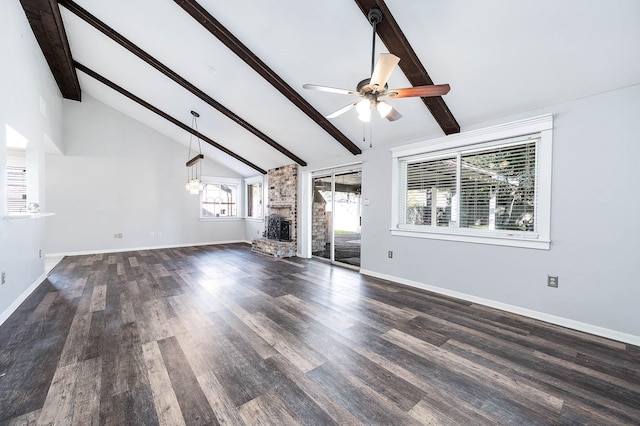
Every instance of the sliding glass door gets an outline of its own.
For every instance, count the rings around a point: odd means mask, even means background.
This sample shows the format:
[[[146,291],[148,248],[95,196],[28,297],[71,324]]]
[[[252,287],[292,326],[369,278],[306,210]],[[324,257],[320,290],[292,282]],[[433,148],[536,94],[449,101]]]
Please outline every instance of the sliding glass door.
[[[313,178],[312,237],[312,255],[339,263],[359,267],[360,263],[361,241],[361,171],[349,171],[322,176],[318,176]]]

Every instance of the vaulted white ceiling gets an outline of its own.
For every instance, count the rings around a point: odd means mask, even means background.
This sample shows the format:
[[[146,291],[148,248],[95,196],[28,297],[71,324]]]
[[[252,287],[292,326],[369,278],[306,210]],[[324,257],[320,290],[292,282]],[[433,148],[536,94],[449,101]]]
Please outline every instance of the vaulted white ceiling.
[[[640,56],[636,52],[640,35],[640,2],[633,0],[520,0],[470,0],[430,1],[385,0],[388,7],[434,82],[451,84],[451,91],[443,98],[464,132],[465,126],[640,83]],[[297,156],[310,164],[352,154],[213,36],[172,0],[76,0],[77,4]],[[353,89],[360,80],[369,77],[371,53],[371,25],[353,0],[304,1],[200,0],[201,5],[324,116],[354,100],[348,96],[304,90],[302,84],[311,83]],[[61,5],[60,8],[73,59],[186,124],[191,125],[191,109],[199,112],[199,131],[264,170],[294,162],[111,40]],[[423,103],[417,98],[389,100],[404,117],[392,123],[374,116],[372,123],[373,144],[377,146],[444,134]],[[81,91],[186,145],[190,134],[78,70]],[[363,151],[369,148],[369,132],[351,111],[330,121]],[[230,167],[243,176],[256,175],[256,170],[209,146],[204,155]],[[411,86],[398,67],[389,79],[389,88]],[[388,51],[378,39],[376,54]]]

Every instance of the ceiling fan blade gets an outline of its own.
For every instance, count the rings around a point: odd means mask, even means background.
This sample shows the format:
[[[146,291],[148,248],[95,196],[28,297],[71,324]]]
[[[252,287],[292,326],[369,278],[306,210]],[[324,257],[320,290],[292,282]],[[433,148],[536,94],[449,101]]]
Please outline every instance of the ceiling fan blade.
[[[376,91],[382,91],[394,69],[400,60],[400,58],[395,55],[388,53],[384,53],[379,55],[369,83],[374,89]],[[376,89],[376,86],[381,89]]]
[[[350,90],[325,86],[310,84],[305,84],[302,87],[306,89],[326,92],[341,94],[350,95],[358,95],[358,93],[354,91]]]
[[[450,90],[449,84],[442,84],[440,85],[435,85],[419,86],[407,88],[395,89],[388,90],[388,92],[384,96],[392,98],[419,97],[424,97],[439,96],[447,94]]]
[[[328,119],[334,118],[340,115],[341,115],[355,107],[357,103],[357,102],[345,106],[330,114],[324,117]]]

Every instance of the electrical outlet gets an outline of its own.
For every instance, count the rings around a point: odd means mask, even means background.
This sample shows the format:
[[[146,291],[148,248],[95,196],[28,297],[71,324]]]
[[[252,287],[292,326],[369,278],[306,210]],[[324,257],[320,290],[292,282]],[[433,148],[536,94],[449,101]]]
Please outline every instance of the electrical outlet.
[[[558,288],[558,276],[556,276],[548,275],[548,280],[547,284],[549,287]]]
[[[388,254],[388,258],[393,258],[393,251],[390,251],[389,249]]]
[[[1,283],[3,286],[6,282],[6,275],[5,271],[2,271],[1,276]]]
[[[39,258],[42,258],[42,251],[40,248],[39,253]]]

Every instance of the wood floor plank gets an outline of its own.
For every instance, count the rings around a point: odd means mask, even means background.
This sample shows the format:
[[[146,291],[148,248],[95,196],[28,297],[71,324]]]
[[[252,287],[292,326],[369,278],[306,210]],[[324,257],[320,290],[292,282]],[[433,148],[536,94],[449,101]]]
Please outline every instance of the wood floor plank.
[[[562,409],[563,400],[540,390],[522,380],[515,380],[483,366],[440,348],[429,344],[394,329],[382,335],[384,339],[421,357],[428,357],[431,361],[435,361],[452,369],[480,383],[489,383],[491,387],[504,389],[505,393],[520,394],[522,399],[533,405],[539,406],[538,411],[545,409],[557,413]]]
[[[242,321],[227,309],[216,311],[216,314],[221,318],[237,333],[243,336],[256,353],[263,359],[270,358],[278,353],[273,346],[270,345]]]
[[[90,311],[93,312],[104,310],[106,305],[106,297],[107,285],[97,285],[93,287],[93,291],[91,300]]]
[[[184,324],[177,318],[171,320],[171,325],[174,331],[174,335],[184,354],[194,375],[216,418],[220,424],[242,424],[241,420],[235,405],[218,379],[206,358],[205,355],[192,339]]]
[[[74,306],[69,304],[64,298],[57,297],[42,318],[29,322],[29,310],[24,311],[20,308],[11,316],[18,321],[10,319],[0,328],[0,421],[19,416],[42,408],[47,396],[49,386],[54,376],[65,341],[66,336],[73,319]],[[25,305],[35,308],[43,297],[43,292],[37,291],[28,298]],[[44,291],[56,291],[45,280]]]
[[[94,358],[89,360],[81,362],[78,366],[77,375],[73,397],[73,424],[92,425],[99,425],[100,413],[101,369],[101,358]]]
[[[302,258],[280,259],[252,253],[248,245],[240,243],[65,257],[43,282],[0,327],[0,424],[102,424],[106,425],[217,424],[403,425],[415,424],[640,424],[640,348],[442,295],[359,274],[352,270]]]
[[[6,426],[34,426],[38,425],[38,420],[41,414],[41,410],[35,410],[37,411],[30,412],[20,416],[13,418],[6,422]]]
[[[153,397],[156,414],[161,425],[183,425],[185,424],[182,412],[168,374],[159,348],[157,342],[153,341],[148,343],[143,344],[142,349]]]
[[[447,413],[450,417],[463,419],[470,416],[478,420],[483,419],[482,423],[493,424],[500,422],[496,419],[491,417],[490,413],[485,413],[476,406],[472,405],[467,398],[461,398],[432,382],[429,379],[415,373],[399,365],[393,357],[386,357],[375,352],[361,345],[351,345],[352,350],[367,359],[375,363],[396,376],[401,378],[412,384],[422,390],[426,396],[423,396],[422,405],[428,404],[438,408],[438,410]],[[349,345],[349,340],[343,337],[335,336],[338,341],[343,341],[345,345]],[[416,411],[412,416],[416,417]],[[464,424],[466,422],[462,421],[460,423]]]
[[[278,352],[288,359],[302,371],[306,372],[322,364],[325,360],[316,354],[296,338],[268,318],[261,314],[251,315],[247,320],[247,325],[251,328],[266,341],[272,345]]]
[[[153,299],[143,303],[140,315],[136,314],[142,332],[141,338],[143,342],[158,341],[173,335],[171,328],[168,321],[169,317],[173,316],[173,312],[169,312],[169,303],[159,299]]]
[[[326,363],[307,373],[309,377],[330,393],[348,410],[362,422],[366,424],[400,424],[407,425],[420,424],[406,412],[402,410],[391,401],[374,391],[363,382],[342,369],[334,363]]]
[[[99,358],[93,359],[63,366],[57,369],[38,420],[38,424],[76,424],[97,425],[99,420],[99,398],[101,379],[101,362]]]
[[[269,359],[279,370],[285,373],[296,386],[330,417],[335,423],[343,425],[357,425],[361,423],[354,415],[341,404],[324,392],[319,385],[302,372],[282,355],[278,354]]]
[[[324,309],[297,297],[291,294],[287,294],[276,299],[276,304],[295,313],[300,317],[308,316],[310,318],[324,325],[336,330],[346,329],[354,324],[341,316],[331,312],[328,312]]]
[[[61,293],[57,291],[53,291],[46,294],[45,296],[32,313],[28,316],[27,322],[31,323],[37,321],[41,321],[43,317],[45,317],[51,306],[60,294]]]
[[[303,425],[302,421],[296,418],[294,414],[290,412],[283,400],[274,392],[269,392],[258,397],[246,403],[239,407],[238,411],[245,424],[267,426],[274,425]]]
[[[89,334],[91,322],[91,313],[87,313],[83,314],[77,314],[74,318],[65,343],[63,351],[60,357],[60,361],[59,365],[62,366],[78,363],[77,362],[82,359],[84,350]]]
[[[569,401],[576,407],[590,405],[599,409],[615,412],[622,417],[629,415],[640,419],[640,411],[630,405],[607,399],[607,393],[597,392],[580,386],[579,382],[573,382],[573,376],[564,368],[553,368],[553,364],[548,364],[539,361],[540,358],[523,350],[516,352],[513,345],[505,345],[500,353],[489,352],[490,346],[484,346],[485,341],[474,341],[472,345],[452,339],[446,343],[445,348],[453,352],[457,349],[466,353],[468,357],[476,356],[475,362],[485,365],[490,365],[498,371],[502,371],[517,379],[521,376],[537,382],[540,389],[556,393],[564,399],[565,404]]]
[[[206,358],[207,367],[208,371],[214,372],[229,399],[233,402],[233,407],[238,406],[258,396],[267,389],[265,381],[261,372],[261,367],[250,362],[246,354],[236,348],[232,342],[233,336],[226,336],[217,325],[225,322],[219,318],[208,327],[189,329],[189,335],[198,349]],[[185,353],[192,353],[192,352],[185,349]]]
[[[217,424],[217,420],[200,386],[175,337],[170,337],[157,342],[163,359],[174,391],[183,414],[185,425]]]

